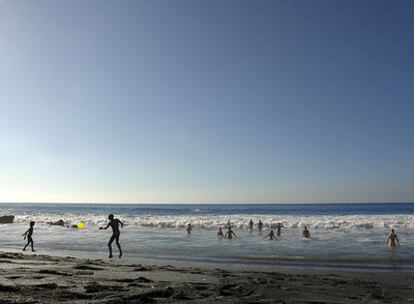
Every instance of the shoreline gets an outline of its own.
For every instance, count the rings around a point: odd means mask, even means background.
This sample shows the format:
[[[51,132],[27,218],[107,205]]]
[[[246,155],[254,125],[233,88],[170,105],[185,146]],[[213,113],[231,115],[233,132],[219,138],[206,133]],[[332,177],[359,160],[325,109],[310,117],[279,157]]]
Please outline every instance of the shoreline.
[[[404,273],[414,273],[414,268],[411,264],[407,265],[401,264],[397,266],[379,264],[369,265],[363,263],[347,264],[327,263],[306,261],[302,261],[295,263],[291,261],[270,262],[262,261],[259,256],[257,260],[251,260],[209,259],[205,258],[195,259],[191,259],[184,257],[149,257],[145,255],[137,257],[129,257],[124,253],[123,259],[118,259],[116,255],[117,249],[114,248],[115,255],[113,261],[118,261],[124,263],[133,263],[156,264],[163,265],[167,264],[182,267],[188,266],[212,269],[218,267],[231,271],[240,269],[249,270],[259,270],[264,271],[269,270],[276,271],[291,270],[306,271],[310,270],[323,271],[352,272]],[[41,250],[33,253],[29,250],[24,252],[20,249],[14,248],[0,247],[0,252],[19,253],[23,253],[27,255],[41,255],[57,257],[71,257],[79,259],[96,259],[109,260],[106,253],[86,252],[77,253],[69,250],[63,250],[58,252],[49,250]]]
[[[184,263],[154,262],[143,260],[139,263],[129,260],[91,259],[57,255],[0,251],[1,274],[0,279],[0,300],[7,300],[6,303],[113,303],[246,303],[414,303],[414,274],[405,272],[373,272],[308,269],[266,269],[254,267],[236,267],[230,270],[217,264],[213,267]]]

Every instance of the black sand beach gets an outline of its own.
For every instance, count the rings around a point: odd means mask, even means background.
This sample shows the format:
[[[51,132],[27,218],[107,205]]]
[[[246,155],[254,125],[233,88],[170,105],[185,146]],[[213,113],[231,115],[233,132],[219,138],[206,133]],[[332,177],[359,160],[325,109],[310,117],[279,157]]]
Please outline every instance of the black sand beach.
[[[0,252],[1,271],[0,282],[0,304],[21,303],[172,303],[351,303],[414,303],[414,273],[380,272],[357,272],[302,269],[283,269],[275,271],[267,271],[239,270],[223,268],[172,266],[160,263],[156,265],[138,264],[115,260],[111,261],[98,259],[94,260],[66,257]]]

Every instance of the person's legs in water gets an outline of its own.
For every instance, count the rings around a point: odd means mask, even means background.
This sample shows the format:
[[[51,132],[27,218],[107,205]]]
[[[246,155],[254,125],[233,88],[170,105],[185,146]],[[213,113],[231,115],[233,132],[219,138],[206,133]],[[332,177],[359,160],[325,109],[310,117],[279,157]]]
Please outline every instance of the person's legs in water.
[[[119,232],[116,237],[116,244],[119,250],[119,258],[121,258],[123,253],[122,252],[121,246],[119,242],[120,234]]]
[[[112,258],[113,257],[112,250],[112,244],[116,237],[116,236],[117,235],[113,234],[110,239],[108,243],[109,253],[109,258]]]

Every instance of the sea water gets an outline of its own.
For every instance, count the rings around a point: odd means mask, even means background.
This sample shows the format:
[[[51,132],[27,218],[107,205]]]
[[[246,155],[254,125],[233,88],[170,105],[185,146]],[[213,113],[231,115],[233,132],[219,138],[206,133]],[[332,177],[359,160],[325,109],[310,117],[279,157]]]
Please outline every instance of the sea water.
[[[0,225],[0,248],[21,249],[25,243],[21,235],[28,227],[31,220],[36,222],[34,233],[35,247],[39,252],[56,253],[64,252],[69,254],[86,256],[107,255],[107,243],[112,231],[98,230],[100,226],[106,225],[108,214],[112,213],[125,224],[121,234],[121,243],[123,247],[125,259],[149,258],[214,263],[277,265],[301,267],[324,267],[389,270],[414,270],[414,203],[392,204],[369,204],[202,204],[124,204],[0,204],[0,215],[15,215],[15,223]],[[224,227],[229,219],[238,239],[228,240],[217,238],[216,233],[219,227]],[[263,240],[264,237],[276,223],[283,223],[282,237],[275,241]],[[402,246],[394,249],[387,248],[385,241],[391,228],[396,230]],[[265,225],[261,234],[256,228],[251,233],[248,228],[248,223],[251,218],[256,225],[260,218]],[[312,235],[311,240],[304,240],[301,235],[302,229],[306,224]],[[54,222],[60,219],[65,222],[65,227],[48,225],[47,222]],[[189,222],[193,227],[193,234],[188,237],[185,227]],[[69,228],[81,222],[85,223],[85,229]],[[117,250],[113,243],[115,255]]]

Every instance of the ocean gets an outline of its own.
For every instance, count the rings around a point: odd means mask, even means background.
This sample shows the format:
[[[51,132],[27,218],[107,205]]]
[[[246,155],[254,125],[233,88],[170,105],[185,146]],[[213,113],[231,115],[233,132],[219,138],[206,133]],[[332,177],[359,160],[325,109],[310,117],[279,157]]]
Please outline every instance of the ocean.
[[[21,249],[25,243],[21,235],[28,227],[31,220],[36,222],[34,233],[35,248],[40,253],[61,253],[78,256],[105,257],[107,253],[107,242],[111,235],[110,229],[105,231],[97,228],[106,224],[108,214],[112,213],[124,223],[120,238],[124,253],[124,259],[138,260],[146,258],[219,264],[223,263],[237,265],[267,265],[272,266],[386,270],[397,271],[414,271],[414,203],[329,204],[134,204],[7,204],[0,204],[0,215],[16,215],[14,224],[0,224],[0,249]],[[229,219],[238,239],[226,240],[217,238],[216,233],[219,227],[224,227]],[[281,239],[275,241],[263,240],[268,231],[279,222],[284,225]],[[385,243],[387,235],[391,228],[395,229],[399,237],[401,246],[390,250]],[[265,225],[261,235],[256,227],[251,233],[248,228],[248,223],[251,218],[256,225],[260,218]],[[309,240],[303,240],[301,234],[304,224],[308,227],[313,237]],[[54,222],[60,219],[65,222],[65,227],[48,225],[47,222]],[[189,222],[194,228],[191,236],[187,235],[185,228]],[[68,228],[81,222],[85,223],[85,229]],[[117,255],[117,247],[113,244],[114,254]]]

